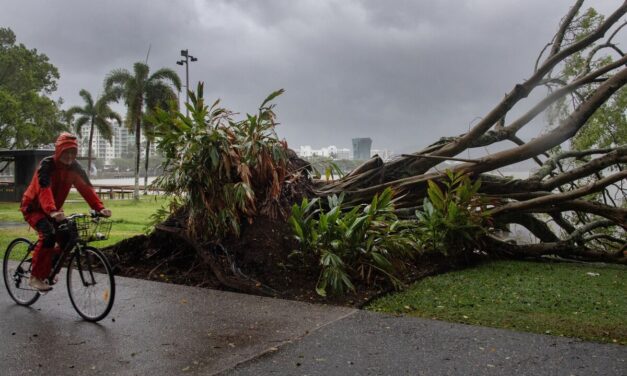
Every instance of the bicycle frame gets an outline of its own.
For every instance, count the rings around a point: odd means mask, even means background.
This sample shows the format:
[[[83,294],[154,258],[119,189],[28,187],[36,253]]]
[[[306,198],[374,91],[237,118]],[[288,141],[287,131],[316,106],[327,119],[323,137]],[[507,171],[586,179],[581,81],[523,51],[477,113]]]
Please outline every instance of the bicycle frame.
[[[68,216],[66,222],[55,226],[59,235],[57,239],[62,246],[61,252],[53,254],[53,266],[46,279],[49,285],[54,284],[61,269],[67,267],[67,276],[66,280],[69,297],[73,307],[85,320],[93,322],[101,320],[106,317],[112,308],[115,296],[115,283],[113,271],[105,255],[97,248],[87,245],[90,241],[106,239],[111,227],[111,222],[100,223],[97,215],[92,213],[91,218],[83,214],[75,214]],[[3,278],[9,294],[16,303],[23,306],[29,306],[37,301],[45,292],[31,287],[29,280],[32,276],[32,256],[37,243],[25,238],[17,238],[10,243],[3,258]],[[11,258],[19,261],[16,265],[12,263]],[[99,227],[105,229],[102,233],[98,231]]]
[[[79,238],[76,228],[76,224],[73,219],[70,219],[65,223],[66,227],[61,229],[61,231],[67,231],[70,237],[52,269],[48,279],[48,281],[51,286],[54,282],[54,277],[58,274],[68,258],[71,259],[74,254],[81,254],[87,243]],[[88,271],[91,282],[87,282],[83,270],[81,259],[81,257],[77,257],[77,269],[81,278],[83,285],[87,286],[95,284],[95,279],[91,267],[88,263]]]
[[[25,278],[24,272],[25,273],[24,269],[22,267],[23,263],[27,260],[29,256],[31,256],[34,249],[37,243],[38,242],[30,242],[29,240],[30,245],[27,251],[22,258],[19,263],[12,278],[16,279],[18,273],[20,278]]]

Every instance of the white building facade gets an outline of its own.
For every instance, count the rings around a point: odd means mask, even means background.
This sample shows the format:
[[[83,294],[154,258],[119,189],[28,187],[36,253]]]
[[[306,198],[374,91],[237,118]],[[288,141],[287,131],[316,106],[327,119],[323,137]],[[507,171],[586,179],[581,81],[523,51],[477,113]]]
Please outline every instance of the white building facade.
[[[307,158],[322,157],[334,159],[336,160],[345,159],[349,160],[352,159],[352,154],[350,149],[344,148],[337,148],[334,144],[327,147],[323,147],[320,149],[314,149],[309,145],[299,146],[298,156],[302,158]]]
[[[105,165],[111,164],[114,159],[127,158],[135,151],[135,137],[126,127],[113,124],[112,127],[113,133],[111,142],[107,141],[95,128],[92,143],[92,156],[97,159],[104,160]],[[79,150],[80,156],[88,157],[89,128],[84,128],[79,136],[80,141],[79,146]],[[141,138],[141,153],[143,158],[145,151],[145,144],[146,140],[142,133]],[[156,145],[152,142],[150,153],[152,157],[156,152]]]

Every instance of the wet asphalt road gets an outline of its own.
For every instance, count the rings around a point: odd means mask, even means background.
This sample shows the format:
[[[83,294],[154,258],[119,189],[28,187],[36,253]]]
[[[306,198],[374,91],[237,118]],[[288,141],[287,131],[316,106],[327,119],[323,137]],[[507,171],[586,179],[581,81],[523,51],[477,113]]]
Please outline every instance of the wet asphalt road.
[[[344,308],[317,305],[117,277],[117,297],[111,314],[98,325],[85,322],[74,312],[62,282],[30,308],[19,307],[11,301],[2,284],[0,293],[0,375],[209,375],[216,374],[239,375],[575,375],[627,375],[627,347],[589,343],[569,339],[405,317],[396,317]]]
[[[112,312],[98,324],[84,322],[72,308],[63,281],[30,308],[14,305],[2,284],[0,291],[0,375],[143,375],[214,374],[269,351],[274,351],[284,343],[301,337],[321,326],[352,313],[351,309],[305,304],[232,293],[117,277],[116,299]]]

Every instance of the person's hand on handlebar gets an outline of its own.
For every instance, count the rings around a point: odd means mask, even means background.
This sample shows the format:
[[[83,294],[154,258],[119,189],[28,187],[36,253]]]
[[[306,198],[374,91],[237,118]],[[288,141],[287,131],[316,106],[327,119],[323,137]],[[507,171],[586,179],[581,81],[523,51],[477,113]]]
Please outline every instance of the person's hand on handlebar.
[[[60,211],[51,212],[50,215],[56,222],[62,222],[66,220],[66,218],[64,213],[61,209]]]
[[[103,208],[99,213],[101,216],[106,217],[110,217],[112,214],[111,210],[106,208]]]

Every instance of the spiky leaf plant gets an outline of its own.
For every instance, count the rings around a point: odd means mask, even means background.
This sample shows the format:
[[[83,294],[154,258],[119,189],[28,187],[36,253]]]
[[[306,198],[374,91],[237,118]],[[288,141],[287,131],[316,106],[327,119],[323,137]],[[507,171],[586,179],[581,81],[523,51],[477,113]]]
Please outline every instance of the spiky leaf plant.
[[[265,99],[256,115],[247,115],[243,121],[233,121],[234,113],[219,106],[219,100],[209,106],[204,103],[203,83],[199,83],[196,93],[189,91],[188,116],[178,111],[157,111],[152,119],[157,129],[158,147],[164,154],[164,174],[154,183],[168,194],[178,197],[180,205],[177,209],[187,211],[187,230],[190,236],[200,240],[219,240],[229,235],[239,236],[242,221],[252,222],[259,212],[274,217],[281,215],[278,200],[286,173],[286,143],[279,140],[274,130],[276,124],[273,106],[268,103],[284,91],[275,91]]]

